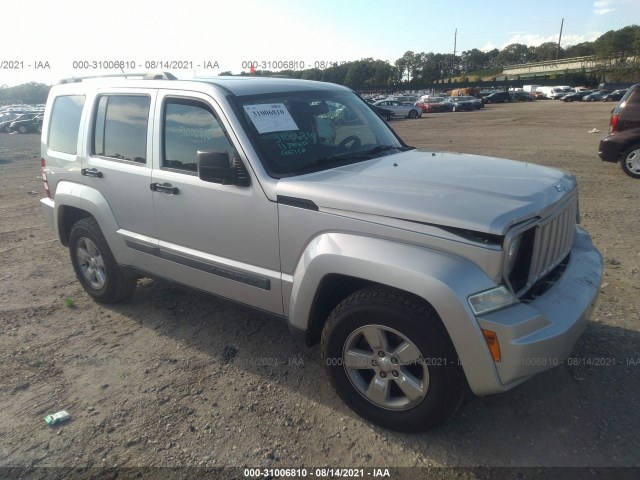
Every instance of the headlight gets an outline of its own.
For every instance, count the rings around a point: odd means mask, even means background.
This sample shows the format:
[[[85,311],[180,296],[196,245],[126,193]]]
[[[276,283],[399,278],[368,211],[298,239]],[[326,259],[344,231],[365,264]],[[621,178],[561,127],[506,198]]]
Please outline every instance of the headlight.
[[[468,299],[470,305],[475,315],[477,316],[506,307],[519,302],[518,298],[513,295],[505,286],[500,286],[489,290],[472,295]]]

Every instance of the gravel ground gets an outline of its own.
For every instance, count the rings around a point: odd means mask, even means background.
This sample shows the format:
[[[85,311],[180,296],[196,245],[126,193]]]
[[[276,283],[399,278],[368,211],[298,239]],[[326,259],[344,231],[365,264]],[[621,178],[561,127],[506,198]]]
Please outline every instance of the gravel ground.
[[[290,335],[287,328],[216,299],[149,280],[142,280],[132,300],[118,306],[101,306],[88,299],[74,277],[67,250],[58,243],[40,213],[39,200],[43,195],[37,135],[0,135],[0,467],[152,467],[156,466],[257,467],[538,467],[537,473],[556,466],[590,467],[593,478],[604,478],[603,467],[639,467],[640,331],[640,246],[640,182],[627,177],[617,165],[601,162],[597,156],[598,140],[606,133],[611,104],[542,102],[488,106],[481,111],[424,115],[421,119],[390,122],[409,145],[503,157],[561,168],[576,174],[580,184],[582,221],[606,260],[600,300],[584,335],[578,340],[571,363],[537,376],[512,391],[486,398],[470,397],[458,413],[439,429],[419,435],[396,434],[370,425],[347,409],[332,391],[320,365],[319,347],[308,348]],[[73,418],[58,426],[46,426],[42,417],[66,408]],[[477,478],[481,474],[467,472],[451,478]]]

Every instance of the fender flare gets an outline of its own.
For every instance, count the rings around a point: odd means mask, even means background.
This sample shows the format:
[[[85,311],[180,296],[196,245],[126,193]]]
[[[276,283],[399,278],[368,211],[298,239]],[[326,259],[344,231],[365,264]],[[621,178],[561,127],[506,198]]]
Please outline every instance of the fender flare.
[[[497,372],[479,325],[466,299],[469,295],[497,286],[475,263],[448,253],[419,246],[382,239],[343,233],[324,233],[313,239],[307,246],[302,254],[292,277],[292,289],[289,304],[288,317],[291,329],[306,331],[310,327],[309,320],[314,301],[314,295],[326,275],[337,274],[354,277],[388,286],[411,293],[427,301],[439,315],[453,343],[470,386],[475,393],[482,394],[488,383],[493,385],[493,390],[502,388]]]
[[[98,190],[82,184],[66,181],[62,181],[57,184],[55,199],[55,207],[54,214],[56,230],[61,241],[63,241],[63,233],[64,229],[62,222],[64,217],[63,212],[64,208],[71,207],[84,211],[94,217],[107,241],[117,262],[121,264],[129,264],[128,251],[121,236],[117,234],[119,227],[116,220],[106,199]]]

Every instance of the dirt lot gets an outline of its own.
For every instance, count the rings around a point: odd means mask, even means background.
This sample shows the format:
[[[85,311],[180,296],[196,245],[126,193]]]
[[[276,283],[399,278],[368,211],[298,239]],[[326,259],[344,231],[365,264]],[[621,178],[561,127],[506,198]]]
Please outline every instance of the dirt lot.
[[[135,295],[128,303],[105,308],[88,299],[75,279],[67,253],[45,224],[38,204],[43,191],[39,168],[39,138],[35,135],[0,135],[0,466],[237,466],[266,467],[499,466],[526,467],[589,466],[595,479],[601,467],[640,466],[640,346],[640,245],[640,182],[625,176],[619,166],[598,160],[597,143],[607,130],[611,104],[567,104],[541,100],[533,104],[490,105],[482,111],[425,115],[422,119],[390,122],[400,135],[411,145],[518,159],[568,170],[579,177],[582,221],[605,258],[606,268],[597,309],[574,351],[576,365],[565,364],[532,379],[510,392],[486,398],[470,397],[459,413],[435,432],[408,436],[372,427],[347,409],[332,391],[322,369],[318,347],[308,349],[282,326],[207,296],[142,279]],[[73,417],[59,426],[46,426],[43,416],[64,409]],[[600,134],[587,133],[596,127]]]

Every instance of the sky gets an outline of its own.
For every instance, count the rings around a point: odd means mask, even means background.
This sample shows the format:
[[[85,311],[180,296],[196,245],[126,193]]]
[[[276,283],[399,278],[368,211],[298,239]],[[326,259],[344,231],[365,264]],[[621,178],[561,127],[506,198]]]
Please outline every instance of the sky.
[[[562,46],[594,40],[603,33],[640,22],[640,0],[538,0],[527,2],[508,0],[458,0],[450,3],[430,0],[268,0],[195,1],[105,0],[101,3],[84,0],[32,0],[23,2],[10,2],[3,6],[2,35],[0,46],[0,86],[11,86],[32,81],[53,84],[66,77],[118,73],[121,65],[125,72],[169,71],[179,78],[217,75],[225,71],[236,73],[249,70],[250,62],[257,62],[257,69],[280,70],[289,62],[300,69],[370,57],[393,62],[409,50],[417,52],[454,53],[454,33],[457,29],[456,53],[475,48],[487,50],[519,42],[533,47],[547,41],[557,42],[563,17]]]

